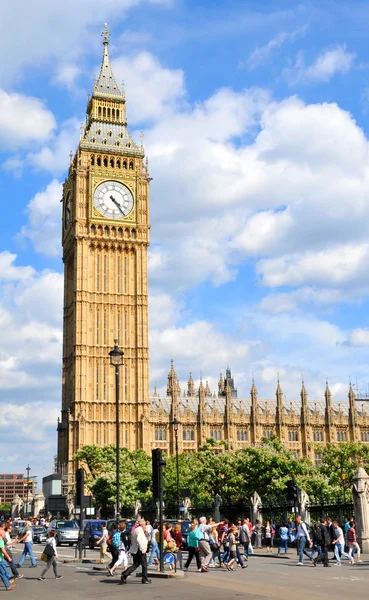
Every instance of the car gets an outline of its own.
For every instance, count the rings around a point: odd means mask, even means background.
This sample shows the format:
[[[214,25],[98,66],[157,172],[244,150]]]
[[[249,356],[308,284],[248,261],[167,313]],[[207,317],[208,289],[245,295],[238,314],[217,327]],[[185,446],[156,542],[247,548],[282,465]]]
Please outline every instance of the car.
[[[26,521],[24,520],[17,520],[13,522],[12,529],[13,529],[12,533],[12,537],[20,537],[24,531],[26,527]]]
[[[48,531],[53,530],[57,531],[55,537],[57,546],[62,546],[60,545],[69,543],[69,546],[73,546],[73,544],[77,543],[79,536],[79,525],[77,521],[73,520],[68,521],[58,520],[51,521],[49,526]]]
[[[47,528],[42,526],[34,526],[32,527],[33,533],[33,542],[36,543],[45,543],[48,538],[47,532]]]
[[[86,520],[85,525],[82,536],[83,545],[92,549],[94,548],[97,540],[101,538],[102,532],[102,527],[106,524],[106,520]]]

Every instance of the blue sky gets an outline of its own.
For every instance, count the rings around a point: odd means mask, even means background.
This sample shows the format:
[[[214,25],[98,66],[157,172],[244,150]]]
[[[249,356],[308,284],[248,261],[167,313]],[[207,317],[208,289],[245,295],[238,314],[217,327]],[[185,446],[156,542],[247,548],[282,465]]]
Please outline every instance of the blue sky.
[[[369,339],[368,307],[369,213],[368,127],[369,109],[368,2],[339,2],[151,0],[87,0],[82,4],[67,0],[60,6],[41,0],[33,8],[24,0],[17,0],[1,10],[2,21],[9,24],[0,41],[0,174],[2,190],[2,218],[0,224],[0,397],[2,405],[0,471],[24,470],[28,459],[40,477],[51,471],[56,442],[55,426],[60,406],[60,372],[63,280],[60,239],[60,197],[71,150],[75,150],[93,79],[98,74],[102,51],[100,32],[107,21],[111,34],[110,52],[116,79],[125,81],[130,128],[137,138],[143,129],[152,178],[152,244],[150,250],[150,335],[151,379],[164,391],[171,356],[183,388],[190,369],[198,382],[200,370],[215,390],[220,371],[230,362],[241,397],[248,395],[253,372],[261,399],[274,396],[278,372],[287,400],[298,397],[303,373],[310,400],[322,400],[326,374],[336,401],[346,398],[349,378],[362,389],[366,388]]]

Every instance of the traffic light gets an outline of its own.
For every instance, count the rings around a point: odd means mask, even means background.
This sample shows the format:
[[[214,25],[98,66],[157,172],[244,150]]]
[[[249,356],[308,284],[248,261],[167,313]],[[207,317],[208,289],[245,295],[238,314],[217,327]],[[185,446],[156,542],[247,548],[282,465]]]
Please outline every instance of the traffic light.
[[[296,484],[294,480],[288,480],[286,483],[287,490],[286,493],[286,497],[288,501],[294,501],[297,499],[298,495],[298,489]]]
[[[152,450],[152,482],[153,498],[160,498],[162,493],[163,485],[163,479],[162,468],[167,464],[163,461],[162,450],[159,448]]]
[[[81,507],[81,511],[83,509],[84,499],[84,470],[83,468],[79,468],[76,472],[76,506],[77,506]]]

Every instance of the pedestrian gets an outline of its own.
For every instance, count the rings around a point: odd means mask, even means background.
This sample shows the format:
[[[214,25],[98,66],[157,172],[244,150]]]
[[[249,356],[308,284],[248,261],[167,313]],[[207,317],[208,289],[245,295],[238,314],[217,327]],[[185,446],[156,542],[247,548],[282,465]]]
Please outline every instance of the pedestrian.
[[[201,571],[201,562],[199,552],[198,524],[196,520],[191,525],[190,531],[188,535],[187,546],[188,544],[188,556],[187,560],[185,564],[184,570],[187,571],[191,563],[193,558],[195,557],[198,571]]]
[[[111,560],[111,556],[107,551],[107,541],[109,534],[105,522],[102,526],[102,534],[100,538],[96,541],[96,545],[100,545],[100,563],[105,563],[104,558],[105,556]]]
[[[106,568],[111,576],[113,575],[111,571],[118,560],[119,556],[120,538],[120,533],[118,529],[117,523],[112,523],[112,530],[110,534],[107,539],[107,544],[112,557],[111,561]]]
[[[151,537],[151,548],[149,557],[148,566],[152,566],[154,560],[157,564],[160,560],[160,555],[158,543],[157,538],[158,533],[159,535],[159,524],[156,520],[153,524],[152,528]]]
[[[212,523],[211,526],[207,525],[207,521],[205,515],[199,519],[199,527],[198,525],[200,540],[199,538],[199,542],[201,565],[201,572],[208,572],[208,565],[212,557],[212,552],[210,548],[209,540],[210,532],[212,527],[217,527],[221,523]]]
[[[16,567],[21,568],[28,553],[30,558],[31,562],[30,568],[34,568],[37,567],[37,563],[33,553],[33,536],[32,523],[29,521],[26,522],[26,527],[24,535],[19,539],[19,543],[24,542],[24,548],[21,556]]]
[[[328,559],[328,550],[331,539],[329,528],[328,528],[326,519],[321,518],[320,522],[321,544],[321,553],[315,558],[313,560],[314,568],[318,563],[322,562],[325,567],[330,567]]]
[[[128,576],[140,566],[142,567],[142,577],[141,584],[150,584],[151,580],[148,579],[147,572],[147,559],[146,554],[148,545],[148,541],[145,533],[146,523],[142,518],[139,522],[132,535],[130,551],[133,559],[133,564],[124,571],[121,576],[121,580],[120,584],[126,584]]]
[[[229,527],[229,523],[227,519],[225,519],[222,524],[218,529],[218,539],[220,547],[223,546],[223,552],[221,552],[221,562],[220,567],[224,567],[228,559],[229,554],[228,533]]]
[[[323,544],[321,528],[319,523],[315,523],[312,530],[312,539],[313,545],[311,555],[312,560],[316,552],[319,556],[322,552],[322,544]]]
[[[307,527],[306,523],[303,522],[301,516],[297,514],[296,518],[297,530],[296,541],[297,539],[297,546],[299,554],[299,560],[297,564],[299,566],[303,566],[304,554],[311,560],[310,555],[305,551],[305,546],[307,542],[311,548],[312,547],[312,543]]]
[[[5,543],[6,551],[8,555],[11,559],[9,566],[13,575],[15,579],[19,579],[23,578],[23,574],[20,574],[14,562],[12,552],[12,548],[16,541],[11,538],[12,527],[10,524],[6,524],[4,528],[5,534]]]
[[[5,546],[5,533],[4,529],[0,529],[0,577],[7,591],[14,589],[16,586],[13,578],[9,577],[9,574],[6,567],[5,560],[7,560],[9,564],[13,561],[7,552]]]
[[[116,569],[123,564],[124,571],[128,566],[128,559],[127,550],[125,543],[127,539],[125,534],[126,530],[126,522],[123,521],[119,524],[120,542],[118,554],[118,558],[113,566],[110,571],[112,577],[115,573]]]
[[[278,556],[282,556],[281,555],[282,548],[284,548],[284,554],[288,553],[289,530],[285,522],[279,529],[279,535]]]
[[[176,559],[176,560],[179,564],[180,571],[181,570],[183,570],[183,556],[182,552],[183,542],[183,538],[181,530],[181,524],[177,523],[174,528],[174,540],[177,548]]]
[[[349,560],[351,565],[353,562],[352,556],[344,551],[344,537],[342,528],[339,525],[337,521],[332,521],[335,529],[335,540],[333,540],[335,555],[336,561],[335,566],[341,566],[341,557],[343,556]]]
[[[251,541],[248,518],[244,519],[242,524],[239,529],[240,533],[240,542],[243,546],[244,552],[244,560],[248,560],[249,549],[250,539]]]
[[[209,567],[215,568],[214,567],[216,566],[215,561],[216,557],[218,560],[218,566],[220,566],[221,562],[220,551],[218,539],[218,532],[216,527],[212,527],[209,537],[209,542],[212,553],[212,559],[210,563],[209,562]]]
[[[229,551],[230,559],[227,564],[226,566],[227,570],[234,570],[233,565],[237,558],[236,545],[236,541],[235,532],[237,528],[235,526],[232,526],[229,533],[228,537],[229,545]]]
[[[349,548],[349,554],[351,557],[351,564],[354,564],[354,557],[353,553],[356,548],[357,554],[357,562],[360,563],[362,562],[360,558],[361,550],[360,552],[360,547],[357,541],[355,526],[354,521],[351,520],[349,523],[349,528],[347,532],[347,540]]]
[[[42,575],[38,578],[41,582],[46,580],[45,575],[52,565],[55,579],[60,579],[63,577],[58,574],[57,567],[57,558],[56,541],[55,539],[56,531],[52,529],[49,533],[49,537],[47,541],[44,549],[44,553],[48,559],[47,563],[41,574]]]
[[[291,544],[295,541],[296,535],[296,526],[294,521],[291,517],[290,519],[289,517],[287,527],[288,527],[289,535],[289,540]]]
[[[266,552],[272,552],[271,542],[272,540],[272,528],[271,524],[269,520],[267,520],[265,525],[264,534],[265,541],[266,547]]]
[[[262,548],[262,536],[263,528],[260,520],[257,520],[255,525],[254,528],[255,539],[254,546],[257,550]]]

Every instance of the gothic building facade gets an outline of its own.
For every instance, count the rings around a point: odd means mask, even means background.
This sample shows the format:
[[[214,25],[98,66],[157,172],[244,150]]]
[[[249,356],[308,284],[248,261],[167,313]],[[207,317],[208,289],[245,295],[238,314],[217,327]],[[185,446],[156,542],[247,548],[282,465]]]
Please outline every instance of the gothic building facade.
[[[58,423],[58,470],[64,471],[68,487],[73,480],[75,466],[73,456],[83,446],[93,444],[100,446],[115,444],[116,427],[115,374],[109,363],[109,353],[117,337],[124,353],[119,400],[120,445],[131,450],[142,448],[148,452],[159,446],[169,453],[175,452],[175,434],[172,423],[175,416],[180,422],[177,432],[180,452],[196,450],[208,437],[227,441],[232,449],[260,442],[262,438],[276,435],[294,452],[319,462],[319,451],[312,449],[311,444],[352,440],[369,441],[369,417],[364,409],[357,410],[353,391],[350,386],[348,402],[334,405],[327,385],[324,402],[309,402],[304,385],[301,391],[301,401],[285,404],[279,382],[274,401],[258,400],[256,387],[253,383],[250,399],[239,399],[229,367],[215,396],[201,380],[197,390],[191,375],[186,393],[181,394],[173,363],[169,374],[167,393],[163,398],[156,393],[149,397],[148,311],[148,282],[147,259],[150,224],[149,187],[151,179],[142,140],[137,144],[128,130],[125,93],[114,77],[108,52],[109,34],[106,27],[103,33],[103,55],[101,68],[88,103],[86,119],[77,151],[72,158],[64,185],[62,203],[62,238],[64,269],[63,364],[61,417]]]
[[[347,441],[357,441],[369,443],[369,410],[365,408],[365,403],[358,404],[355,394],[350,383],[347,402],[334,402],[327,382],[323,400],[310,401],[303,382],[299,401],[285,403],[279,380],[273,400],[259,400],[255,383],[253,382],[249,398],[238,398],[231,372],[227,367],[226,378],[220,376],[217,393],[211,393],[208,383],[204,385],[202,379],[196,389],[191,373],[185,393],[181,391],[172,360],[166,395],[162,398],[155,392],[150,401],[151,448],[160,447],[168,453],[174,453],[175,437],[172,422],[175,418],[179,421],[178,432],[178,443],[180,452],[194,451],[204,444],[207,438],[226,441],[231,449],[237,449],[260,443],[263,438],[278,437],[289,450],[297,456],[309,457],[317,466],[322,458],[319,447],[328,442],[335,443]]]

